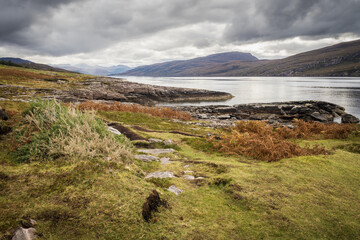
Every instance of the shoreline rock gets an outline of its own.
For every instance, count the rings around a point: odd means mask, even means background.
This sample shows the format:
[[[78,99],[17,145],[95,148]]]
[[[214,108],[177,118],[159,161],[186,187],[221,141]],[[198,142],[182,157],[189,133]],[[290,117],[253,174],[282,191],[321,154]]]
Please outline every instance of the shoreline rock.
[[[198,106],[177,106],[172,108],[177,110],[190,112],[192,117],[196,119],[207,120],[225,120],[229,121],[244,120],[266,120],[272,123],[288,123],[295,119],[299,119],[307,121],[314,121],[326,123],[334,122],[335,118],[342,118],[342,123],[358,123],[359,119],[352,115],[345,112],[344,108],[338,105],[332,103],[321,101],[315,101],[312,100],[308,101],[297,101],[283,102],[263,103],[243,104],[239,104],[232,106],[220,105]]]

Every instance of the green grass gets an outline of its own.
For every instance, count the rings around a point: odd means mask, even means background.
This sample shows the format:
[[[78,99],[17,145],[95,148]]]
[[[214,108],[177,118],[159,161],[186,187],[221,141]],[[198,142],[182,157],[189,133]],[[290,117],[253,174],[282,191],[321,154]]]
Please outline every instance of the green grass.
[[[109,161],[102,158],[84,159],[69,156],[67,162],[62,158],[49,161],[33,161],[29,163],[15,163],[10,150],[12,145],[10,141],[12,135],[3,136],[0,140],[0,233],[5,234],[12,228],[16,227],[20,218],[26,214],[38,221],[39,239],[357,239],[360,234],[360,217],[358,211],[360,207],[360,170],[359,165],[360,155],[347,148],[339,149],[343,146],[359,145],[359,137],[354,137],[344,140],[333,140],[299,141],[299,144],[321,144],[330,149],[334,148],[333,153],[326,156],[312,156],[291,158],[271,163],[262,162],[239,156],[229,156],[208,151],[206,143],[198,138],[169,133],[175,130],[198,134],[206,134],[209,129],[200,127],[195,131],[191,125],[172,122],[168,120],[135,113],[107,113],[99,112],[100,116],[108,120],[121,122],[163,132],[145,132],[150,137],[165,139],[172,139],[177,146],[178,153],[168,155],[174,162],[168,165],[162,165],[157,162],[147,163],[134,161],[125,166],[119,162]],[[146,198],[153,189],[157,189],[161,197],[169,203],[169,208],[161,207],[150,223],[145,222],[141,217],[142,206]],[[154,171],[172,171],[178,178],[159,180],[144,180],[144,174]],[[189,175],[206,177],[200,181],[189,181],[182,178],[186,169],[194,172]],[[183,190],[183,193],[177,196],[165,189],[172,184]]]

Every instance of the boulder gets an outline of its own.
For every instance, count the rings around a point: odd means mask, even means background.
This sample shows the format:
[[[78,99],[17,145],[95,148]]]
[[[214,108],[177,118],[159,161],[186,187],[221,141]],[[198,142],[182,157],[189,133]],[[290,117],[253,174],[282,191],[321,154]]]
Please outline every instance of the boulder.
[[[20,227],[16,229],[15,232],[14,237],[13,235],[12,240],[32,240],[36,238],[36,234],[35,236],[36,230],[33,228],[24,228]]]
[[[313,112],[313,113],[309,115],[314,118],[316,120],[322,122],[333,122],[334,118],[332,114],[322,114],[318,112]]]
[[[343,116],[342,114],[341,123],[359,123],[359,119],[356,117],[350,114],[344,114]]]

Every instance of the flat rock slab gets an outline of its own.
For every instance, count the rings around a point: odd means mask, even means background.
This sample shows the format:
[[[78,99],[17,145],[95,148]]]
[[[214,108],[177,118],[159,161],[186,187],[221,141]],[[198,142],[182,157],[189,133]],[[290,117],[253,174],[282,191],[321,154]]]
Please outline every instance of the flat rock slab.
[[[185,175],[184,174],[183,179],[188,180],[193,180],[196,178],[193,176],[189,175]]]
[[[135,158],[136,159],[146,162],[158,161],[159,158],[155,156],[147,155],[136,155],[134,156]]]
[[[171,148],[167,149],[144,149],[136,150],[139,152],[148,154],[157,155],[167,153],[171,153],[175,152],[175,150]]]
[[[29,228],[25,229],[25,228],[20,227],[18,228],[17,228],[13,237],[12,240],[32,240],[36,238],[35,232],[37,231],[33,228]]]
[[[121,132],[116,129],[112,127],[108,126],[108,130],[113,133],[117,135],[121,135]]]
[[[178,188],[174,185],[171,185],[168,189],[168,191],[172,192],[176,195],[178,195],[184,191]]]
[[[150,173],[144,177],[146,178],[144,179],[159,178],[173,178],[175,177],[173,172],[167,171],[163,172],[156,172]]]
[[[166,165],[172,163],[172,161],[170,161],[170,158],[161,158],[160,161],[162,165]]]

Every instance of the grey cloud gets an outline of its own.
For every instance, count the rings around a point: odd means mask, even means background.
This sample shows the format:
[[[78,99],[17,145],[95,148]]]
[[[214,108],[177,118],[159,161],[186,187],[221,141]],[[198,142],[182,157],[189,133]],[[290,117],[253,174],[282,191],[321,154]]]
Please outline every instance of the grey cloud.
[[[334,0],[276,0],[268,1],[254,0],[250,11],[245,11],[237,16],[228,27],[225,36],[228,42],[239,41],[257,41],[281,39],[297,36],[315,36],[334,35],[349,32],[356,33],[360,33],[360,0],[346,0],[342,1]]]
[[[1,4],[0,13],[0,47],[11,44],[44,55],[60,56],[79,53],[87,53],[101,50],[122,42],[137,41],[141,44],[141,39],[156,36],[167,39],[167,44],[162,47],[154,43],[154,50],[181,47],[185,45],[200,48],[205,48],[214,44],[236,43],[282,39],[297,36],[317,37],[322,36],[332,36],[346,32],[360,33],[360,0],[220,0],[155,0],[149,1],[137,0],[8,0]],[[172,34],[179,29],[207,23],[227,25],[225,32],[219,31],[209,35],[206,28],[180,32],[184,35]]]

